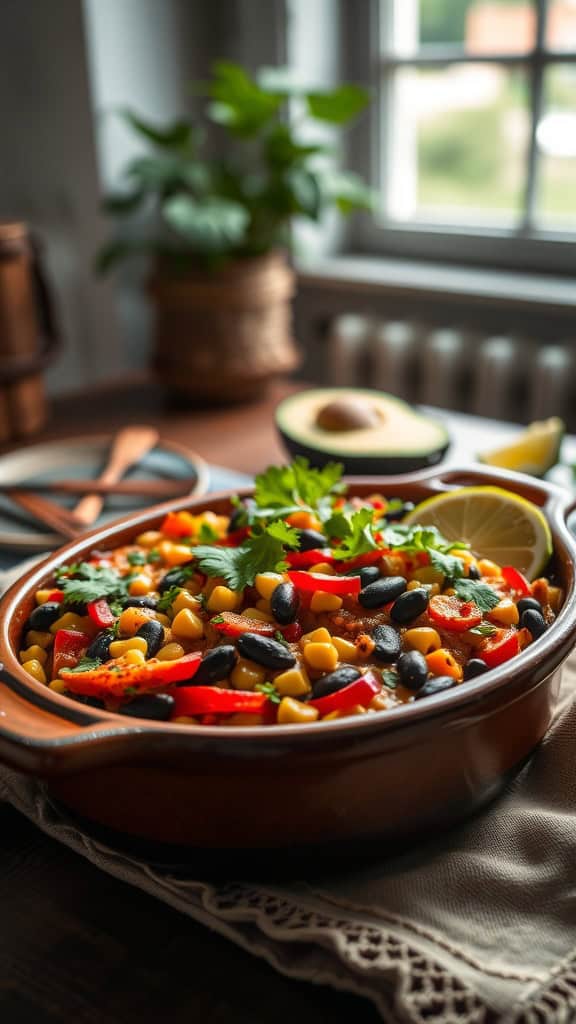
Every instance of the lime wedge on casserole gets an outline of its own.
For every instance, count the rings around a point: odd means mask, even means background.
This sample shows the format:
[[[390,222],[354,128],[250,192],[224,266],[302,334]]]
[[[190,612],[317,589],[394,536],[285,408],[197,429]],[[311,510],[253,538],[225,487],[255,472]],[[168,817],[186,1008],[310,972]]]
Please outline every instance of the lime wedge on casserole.
[[[552,539],[548,524],[541,510],[529,501],[505,489],[491,486],[463,487],[430,498],[417,505],[402,521],[409,524],[435,525],[448,540],[468,542],[474,556],[490,559],[501,565],[512,565],[532,580],[542,572],[552,552]]]
[[[511,444],[480,454],[479,461],[485,464],[538,476],[542,476],[559,461],[561,443],[565,432],[565,425],[559,417],[553,417],[543,421],[534,422],[524,431]]]

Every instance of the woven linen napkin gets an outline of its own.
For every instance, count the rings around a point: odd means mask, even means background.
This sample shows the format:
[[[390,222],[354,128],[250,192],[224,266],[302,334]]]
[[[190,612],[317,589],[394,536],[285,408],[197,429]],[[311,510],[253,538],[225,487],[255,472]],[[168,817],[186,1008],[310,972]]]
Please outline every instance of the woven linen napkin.
[[[576,653],[565,666],[559,706],[551,729],[531,760],[497,802],[474,820],[400,856],[370,862],[326,877],[299,877],[290,883],[209,882],[182,876],[182,871],[140,861],[83,833],[54,807],[40,783],[0,768],[0,794],[49,835],[73,849],[107,872],[140,888],[231,939],[290,976],[347,990],[372,999],[385,1021],[468,1023],[490,1020],[536,1024],[576,1020]]]

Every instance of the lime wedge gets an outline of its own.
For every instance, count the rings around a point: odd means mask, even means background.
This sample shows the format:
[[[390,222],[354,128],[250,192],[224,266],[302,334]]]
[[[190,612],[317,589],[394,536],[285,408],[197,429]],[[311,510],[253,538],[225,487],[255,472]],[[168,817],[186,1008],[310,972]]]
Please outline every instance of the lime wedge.
[[[532,580],[542,572],[552,552],[552,538],[548,524],[541,510],[529,501],[502,488],[489,486],[461,488],[427,499],[413,509],[402,521],[408,524],[434,525],[449,541],[463,541],[469,543],[474,557],[490,559],[500,565],[512,565]]]
[[[540,477],[559,461],[560,449],[566,426],[560,418],[553,417],[547,420],[534,422],[516,438],[512,444],[483,453],[478,456],[481,463],[526,473]]]

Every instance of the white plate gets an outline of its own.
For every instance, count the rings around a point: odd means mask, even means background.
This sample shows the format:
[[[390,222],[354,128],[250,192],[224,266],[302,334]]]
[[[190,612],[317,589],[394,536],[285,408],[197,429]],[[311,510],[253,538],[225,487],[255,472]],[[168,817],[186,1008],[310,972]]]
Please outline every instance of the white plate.
[[[109,434],[43,444],[22,449],[0,457],[0,481],[4,484],[15,484],[45,482],[57,479],[95,479],[105,465],[113,438]],[[153,450],[122,478],[128,480],[177,480],[194,478],[189,494],[204,494],[208,485],[208,468],[202,459],[193,452],[174,442],[161,441]],[[16,551],[35,551],[53,548],[63,543],[63,538],[53,533],[46,533],[44,528],[11,501],[7,495],[0,494],[0,548]],[[113,520],[154,503],[150,498],[133,495],[114,495],[106,498],[103,512],[96,525]],[[45,494],[49,499],[70,509],[79,499],[72,495]]]

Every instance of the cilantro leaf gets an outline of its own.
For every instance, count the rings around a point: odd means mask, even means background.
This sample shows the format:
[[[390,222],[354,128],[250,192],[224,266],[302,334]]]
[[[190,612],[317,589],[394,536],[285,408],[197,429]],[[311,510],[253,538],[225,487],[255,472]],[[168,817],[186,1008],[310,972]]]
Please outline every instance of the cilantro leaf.
[[[157,548],[153,548],[149,550],[147,559],[148,563],[153,563],[161,561],[162,557],[159,550]]]
[[[174,585],[162,594],[158,600],[156,607],[156,611],[165,612],[169,609],[174,601],[182,591],[182,586]]]
[[[127,560],[130,566],[134,566],[145,565],[147,560],[146,557],[142,552],[138,551],[134,551],[127,554]]]
[[[219,536],[216,530],[207,522],[202,522],[200,526],[199,539],[203,544],[207,544],[217,540]]]
[[[231,548],[212,546],[198,546],[192,549],[193,555],[197,558],[200,571],[209,576],[223,577],[230,589],[241,590],[253,583],[257,574],[270,571],[283,571],[287,566],[285,559],[284,546],[294,548],[298,547],[298,533],[284,523],[274,522],[249,538],[239,547]]]
[[[87,603],[100,598],[119,598],[127,595],[128,577],[122,578],[111,568],[93,566],[87,563],[81,563],[67,568],[74,571],[74,575],[60,577],[59,581],[64,594],[64,604],[80,604]]]
[[[431,565],[446,577],[452,579],[457,579],[463,575],[464,570],[463,561],[456,556],[445,554],[443,552],[430,548],[428,551]]]
[[[85,656],[80,658],[78,662],[74,667],[65,669],[68,673],[78,673],[92,671],[98,668],[102,664],[102,660],[99,658],[89,658]]]
[[[383,684],[390,689],[395,689],[399,684],[399,676],[397,672],[391,669],[383,669],[381,673],[382,677]]]
[[[309,461],[299,455],[290,466],[279,467],[271,466],[263,473],[255,477],[255,500],[258,508],[270,507],[274,508],[293,505],[315,507],[320,500],[332,494],[340,493],[342,489],[340,482],[344,467],[338,463],[330,462],[320,469],[310,467]]]
[[[68,565],[63,565],[56,569],[54,574],[57,581],[59,581],[64,577],[71,576],[75,574],[81,567],[82,563],[72,563]]]
[[[461,600],[473,602],[478,607],[480,611],[489,611],[495,607],[500,601],[500,596],[487,584],[467,578],[463,578],[455,581],[454,587],[456,594]]]
[[[497,631],[496,627],[489,623],[485,622],[481,622],[479,625],[472,628],[468,631],[472,634],[483,637],[488,637],[494,635]]]
[[[330,524],[337,529],[341,539],[341,544],[333,550],[333,556],[339,560],[350,559],[377,549],[379,546],[374,537],[373,530],[373,510],[369,507],[358,510],[349,516],[337,514],[331,517],[326,526],[327,532]],[[344,523],[347,524],[348,530],[344,531]]]
[[[280,704],[282,699],[278,691],[272,682],[263,682],[265,683],[255,685],[254,689],[266,695],[271,702],[276,704]]]
[[[459,549],[465,550],[470,546],[463,542],[451,541],[444,537],[436,527],[432,526],[394,524],[385,527],[383,532],[384,542],[388,548],[407,551],[424,552],[429,555],[431,565],[449,578],[456,579],[463,576],[464,568],[462,560],[458,556],[447,553]]]

